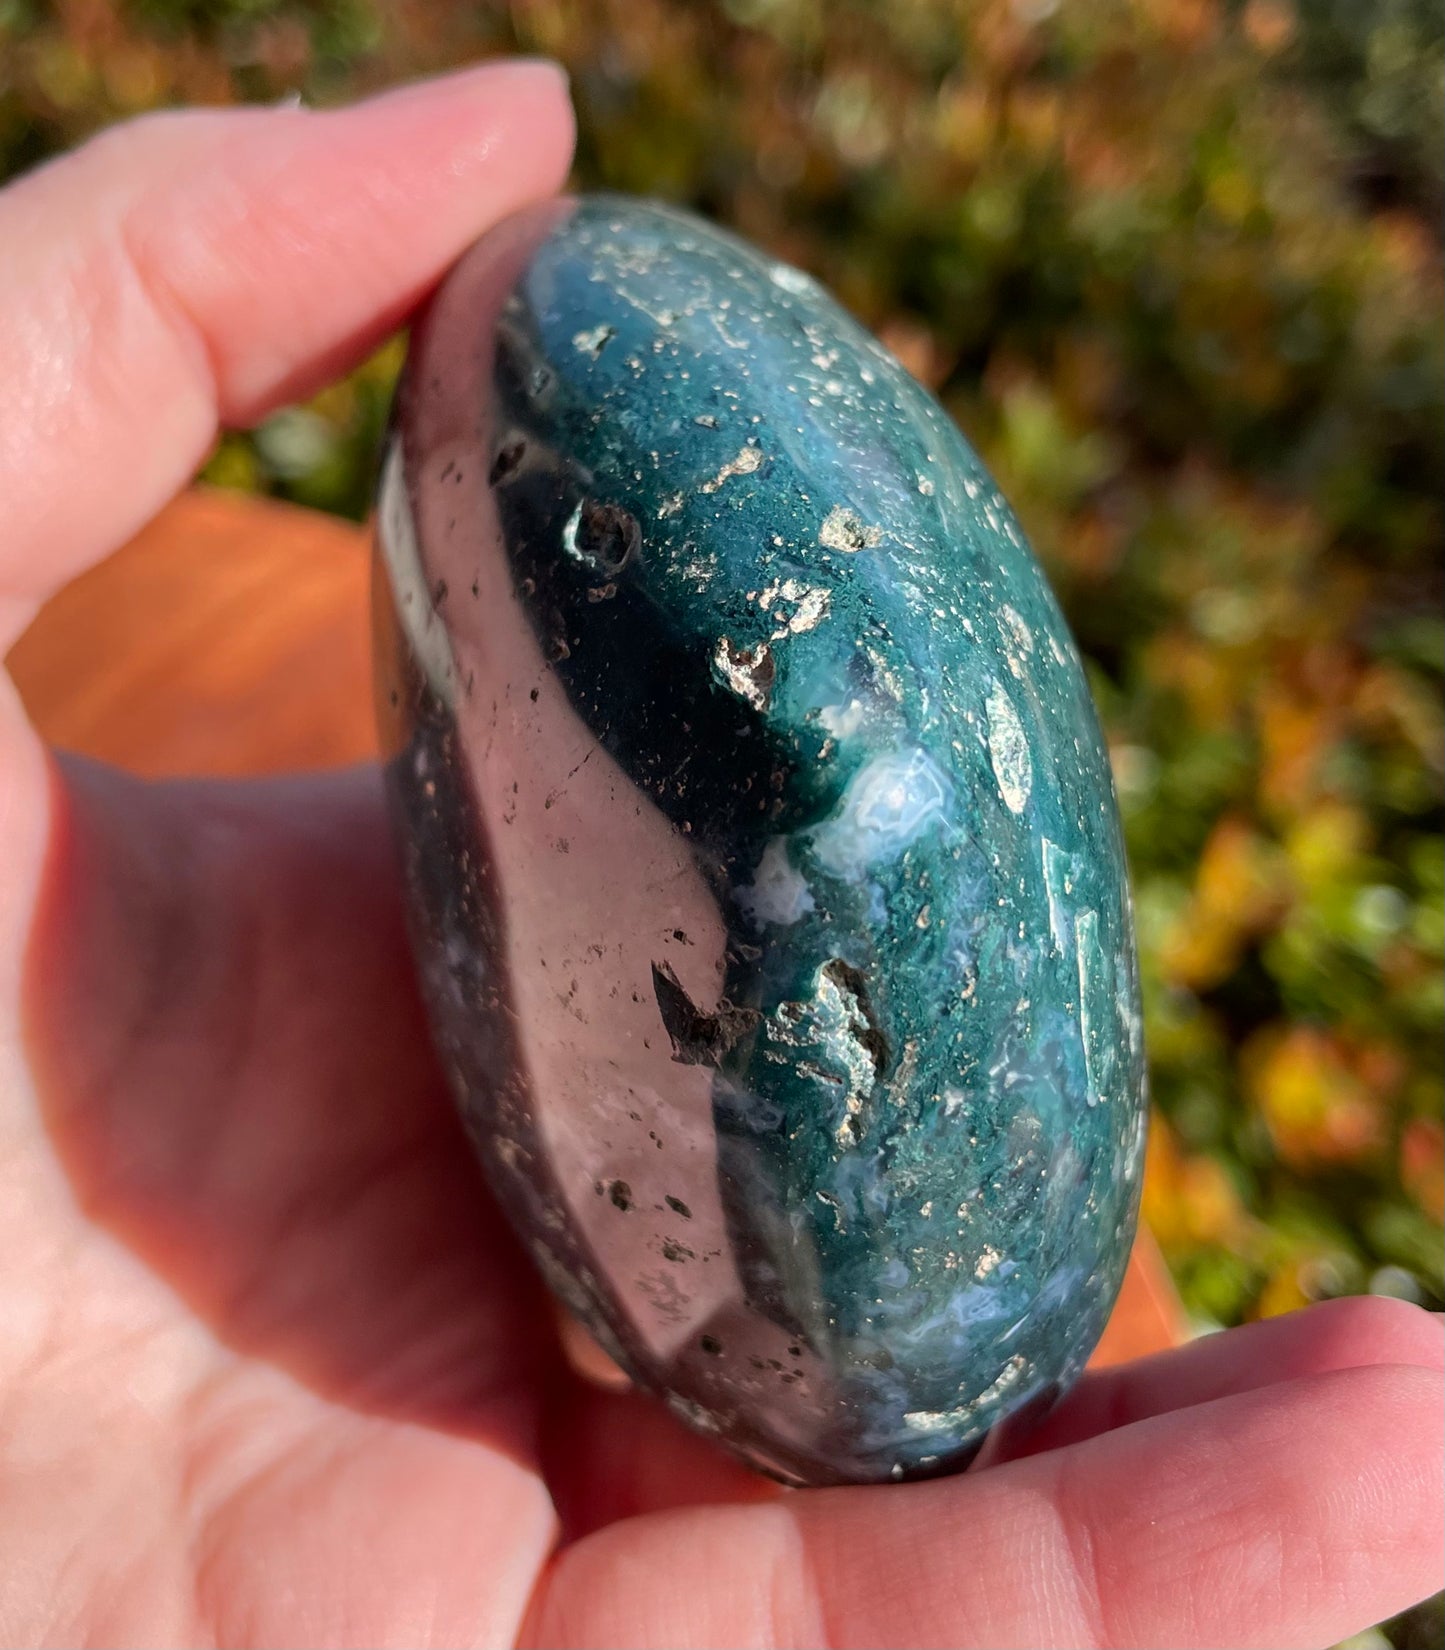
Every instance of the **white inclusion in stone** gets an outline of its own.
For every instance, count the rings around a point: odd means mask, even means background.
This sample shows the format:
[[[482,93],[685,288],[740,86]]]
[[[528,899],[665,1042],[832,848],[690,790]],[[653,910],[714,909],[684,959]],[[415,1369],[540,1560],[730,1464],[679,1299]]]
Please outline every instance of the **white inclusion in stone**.
[[[827,617],[830,610],[830,595],[826,589],[813,588],[804,591],[792,616],[787,622],[787,631],[793,634],[802,634],[814,629]]]
[[[782,580],[775,580],[758,595],[758,605],[773,616],[778,626],[771,634],[774,641],[791,635],[804,634],[816,628],[829,615],[831,603],[830,592],[825,588],[808,586],[795,577]]]
[[[1026,1359],[1020,1355],[1014,1355],[994,1382],[977,1395],[973,1407],[980,1408],[995,1403],[1016,1384],[1026,1366]]]
[[[819,530],[819,541],[824,547],[849,553],[875,548],[882,540],[882,531],[878,527],[864,522],[856,512],[837,504],[828,513]]]
[[[1032,654],[1034,647],[1034,638],[1031,630],[1018,612],[1009,604],[1004,604],[1000,610],[1000,618],[1003,625],[1019,647],[1026,654]]]
[[[775,668],[771,650],[766,642],[751,648],[740,648],[726,635],[718,639],[712,658],[713,672],[718,680],[755,709],[764,711],[769,703]]]
[[[985,1244],[981,1250],[974,1269],[974,1275],[977,1280],[982,1281],[998,1267],[1003,1258],[999,1250],[991,1245]]]
[[[970,1336],[982,1326],[995,1324],[1008,1316],[1009,1308],[1005,1293],[989,1284],[970,1283],[951,1295],[942,1307],[909,1328],[897,1332],[896,1338],[906,1346],[922,1346],[941,1332],[953,1337],[961,1331]],[[1002,1265],[995,1274],[1001,1282],[1005,1276]]]
[[[574,348],[579,352],[596,358],[615,335],[615,328],[605,323],[592,329],[580,331],[573,336],[572,341]]]
[[[772,283],[785,291],[795,294],[803,294],[813,292],[817,287],[817,283],[806,273],[790,265],[780,262],[771,266],[769,273]]]
[[[716,493],[731,477],[755,473],[763,463],[763,455],[756,445],[747,445],[742,448],[735,458],[722,465],[715,477],[701,485],[700,491],[705,494]]]
[[[1094,969],[1099,959],[1097,935],[1098,923],[1097,913],[1090,908],[1080,913],[1075,924],[1080,1026],[1087,1079],[1087,1103],[1091,1108],[1102,1099],[1098,1068],[1100,1063],[1096,1048],[1099,1027],[1094,1023]]]
[[[433,591],[422,561],[411,504],[404,477],[401,441],[393,441],[384,458],[378,502],[378,543],[390,575],[400,623],[435,695],[449,706],[454,702],[457,684],[456,663],[446,628],[437,615]]]
[[[1116,999],[1126,1032],[1130,1053],[1136,1057],[1143,1051],[1143,1030],[1141,1017],[1135,1000],[1130,959],[1121,952],[1116,958]]]
[[[918,1410],[905,1412],[902,1417],[904,1426],[913,1431],[928,1433],[943,1430],[968,1418],[971,1412],[971,1405],[962,1405],[955,1409],[943,1410]]]
[[[771,840],[765,847],[751,884],[734,889],[734,898],[740,910],[758,928],[766,924],[791,925],[816,907],[805,877],[789,862],[786,838],[778,837]]]
[[[1073,888],[1071,873],[1074,858],[1046,837],[1042,841],[1042,866],[1048,902],[1051,934],[1056,952],[1062,957],[1069,943],[1069,909],[1066,901]]]
[[[833,816],[816,829],[811,840],[817,860],[829,870],[849,880],[859,880],[870,866],[894,860],[930,826],[944,818],[949,799],[948,783],[923,749],[883,753],[864,765],[851,780]]]
[[[1136,1111],[1133,1121],[1129,1140],[1125,1152],[1125,1173],[1131,1180],[1138,1171],[1142,1161],[1147,1140],[1148,1120],[1148,1109],[1147,1104]]]
[[[989,747],[992,766],[1000,792],[1007,807],[1015,816],[1022,812],[1028,801],[1032,785],[1032,764],[1028,745],[1017,713],[1008,695],[1001,685],[994,683],[986,701]]]
[[[818,718],[822,728],[836,739],[844,739],[856,733],[864,723],[866,709],[858,699],[853,699],[845,706],[825,706],[820,709]]]

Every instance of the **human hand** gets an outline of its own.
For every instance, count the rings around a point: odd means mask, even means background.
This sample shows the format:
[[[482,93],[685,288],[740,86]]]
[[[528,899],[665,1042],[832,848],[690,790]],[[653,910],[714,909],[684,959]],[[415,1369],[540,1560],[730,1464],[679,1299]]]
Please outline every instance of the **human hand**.
[[[559,1355],[539,1288],[492,1212],[432,1064],[409,969],[375,775],[235,785],[148,784],[46,755],[6,681],[0,694],[0,1641],[14,1645],[1075,1645],[1323,1645],[1399,1609],[1440,1584],[1441,1325],[1398,1302],[1348,1301],[1247,1328],[1085,1382],[1013,1458],[961,1478],[909,1486],[789,1493],[754,1478],[642,1399],[583,1386]],[[53,590],[127,537],[188,480],[221,424],[247,423],[339,372],[397,323],[472,238],[513,206],[557,187],[567,167],[571,125],[561,85],[544,66],[509,64],[473,71],[332,115],[280,110],[160,116],[124,127],[0,193],[0,499],[0,652]]]

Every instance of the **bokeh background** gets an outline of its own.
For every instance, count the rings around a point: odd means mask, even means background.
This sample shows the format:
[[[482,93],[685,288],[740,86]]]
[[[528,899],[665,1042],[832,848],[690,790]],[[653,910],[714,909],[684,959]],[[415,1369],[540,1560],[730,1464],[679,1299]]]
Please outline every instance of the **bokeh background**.
[[[661,195],[691,204],[816,273],[937,393],[985,457],[1028,528],[1080,639],[1109,736],[1135,877],[1156,1110],[1144,1207],[1195,1321],[1207,1328],[1365,1289],[1445,1305],[1442,1031],[1445,1027],[1445,644],[1442,489],[1445,478],[1445,297],[1439,229],[1445,198],[1445,8],[1434,0],[420,0],[0,0],[0,180],[116,119],[158,105],[303,97],[319,104],[496,51],[548,52],[571,68],[581,123],[578,183]],[[362,517],[400,344],[390,345],[345,383],[218,445],[208,479]],[[1390,1629],[1394,1643],[1439,1643],[1439,1606]]]

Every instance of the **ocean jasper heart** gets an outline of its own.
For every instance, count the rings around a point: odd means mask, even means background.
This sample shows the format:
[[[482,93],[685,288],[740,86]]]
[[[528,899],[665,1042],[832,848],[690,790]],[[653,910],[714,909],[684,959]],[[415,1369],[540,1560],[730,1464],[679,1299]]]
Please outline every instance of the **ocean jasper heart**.
[[[1135,1222],[1146,1114],[1134,943],[1120,833],[1105,751],[1073,641],[1011,512],[946,414],[813,280],[696,219],[645,201],[587,197],[528,209],[484,238],[450,276],[416,329],[384,462],[378,513],[378,694],[420,968],[439,1048],[496,1195],[551,1286],[641,1385],[762,1469],[800,1484],[909,1478],[960,1468],[1004,1416],[1045,1406],[1082,1368],[1116,1296]]]

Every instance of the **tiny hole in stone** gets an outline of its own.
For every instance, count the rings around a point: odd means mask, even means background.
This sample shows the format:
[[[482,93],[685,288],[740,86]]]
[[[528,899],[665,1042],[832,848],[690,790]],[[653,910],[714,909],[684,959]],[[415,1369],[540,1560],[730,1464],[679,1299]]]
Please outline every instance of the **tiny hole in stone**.
[[[520,437],[505,443],[498,449],[489,473],[489,483],[494,486],[507,479],[519,468],[526,451],[526,443]]]
[[[564,529],[564,547],[570,555],[608,576],[618,574],[637,553],[641,544],[640,526],[634,516],[620,506],[584,499],[573,512]]]

